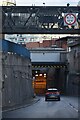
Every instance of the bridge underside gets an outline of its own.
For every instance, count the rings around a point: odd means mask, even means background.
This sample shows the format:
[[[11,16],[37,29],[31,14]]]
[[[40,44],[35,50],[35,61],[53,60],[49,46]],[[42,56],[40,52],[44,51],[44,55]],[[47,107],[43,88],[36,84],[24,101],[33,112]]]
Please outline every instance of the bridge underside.
[[[36,63],[32,63],[32,70],[33,76],[35,79],[33,83],[34,90],[36,94],[45,94],[46,89],[48,88],[52,88],[54,87],[60,90],[62,94],[66,92],[66,73],[65,75],[66,68],[66,64],[64,63],[60,63],[56,62],[55,64],[55,62],[51,63],[46,62],[44,63],[38,63],[34,62]]]
[[[33,69],[40,68],[42,68],[47,67],[45,68],[51,67],[55,67],[53,68],[60,67],[66,67],[66,62],[32,62],[32,65]]]
[[[40,33],[44,34],[42,33],[49,34],[78,34],[80,31],[79,27],[75,27],[75,25],[64,25],[64,14],[67,13],[75,13],[76,17],[76,24],[80,23],[79,22],[80,16],[80,7],[61,6],[2,6],[4,7],[0,7],[0,8],[2,11],[2,31],[0,31],[1,32],[5,34],[10,34],[8,33],[14,34],[12,33],[19,34],[21,33],[28,34],[26,33],[33,34],[39,33],[42,34]]]

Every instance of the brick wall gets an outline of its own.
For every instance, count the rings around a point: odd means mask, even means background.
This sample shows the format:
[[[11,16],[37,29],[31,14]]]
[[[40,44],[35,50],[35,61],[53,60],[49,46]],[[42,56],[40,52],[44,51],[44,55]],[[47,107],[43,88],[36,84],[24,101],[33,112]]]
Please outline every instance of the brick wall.
[[[43,40],[43,42],[39,43],[41,42],[30,42],[26,44],[27,49],[28,48],[32,48],[43,47],[50,47],[55,44],[55,40]]]

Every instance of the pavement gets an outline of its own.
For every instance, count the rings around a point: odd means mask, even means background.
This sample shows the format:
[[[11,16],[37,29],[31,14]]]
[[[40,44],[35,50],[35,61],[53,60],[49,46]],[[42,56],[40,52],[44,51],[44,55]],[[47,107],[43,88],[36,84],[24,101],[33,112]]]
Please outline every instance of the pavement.
[[[79,109],[79,98],[76,96],[69,96],[65,97],[65,102],[78,112],[80,112]]]
[[[22,108],[27,107],[39,101],[41,99],[38,97],[34,97],[36,98],[33,98],[27,101],[23,101],[25,102],[21,104],[16,104],[18,105],[11,107],[13,106],[9,107],[6,107],[2,108],[2,112],[12,111],[18,109]]]

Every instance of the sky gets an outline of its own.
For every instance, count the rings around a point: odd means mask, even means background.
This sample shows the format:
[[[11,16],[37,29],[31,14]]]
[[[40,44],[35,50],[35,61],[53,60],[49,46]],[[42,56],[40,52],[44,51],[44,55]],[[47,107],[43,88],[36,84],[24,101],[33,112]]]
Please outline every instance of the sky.
[[[31,5],[40,6],[44,6],[43,2],[44,4],[45,2],[45,6],[66,6],[68,2],[70,5],[71,6],[77,6],[79,1],[80,0],[16,0],[16,5],[19,6],[33,6]]]

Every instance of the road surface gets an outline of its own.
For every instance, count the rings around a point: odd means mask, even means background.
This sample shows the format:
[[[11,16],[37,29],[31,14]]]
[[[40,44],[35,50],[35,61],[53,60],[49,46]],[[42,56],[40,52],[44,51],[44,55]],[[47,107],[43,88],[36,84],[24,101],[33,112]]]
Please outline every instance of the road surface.
[[[34,104],[32,104],[29,106],[24,108],[18,109],[13,111],[3,112],[3,118],[78,118],[78,112],[66,102],[66,97],[64,97],[62,96],[60,101],[45,101],[44,96],[42,96],[38,102]]]

